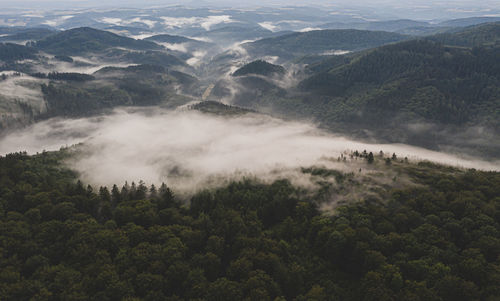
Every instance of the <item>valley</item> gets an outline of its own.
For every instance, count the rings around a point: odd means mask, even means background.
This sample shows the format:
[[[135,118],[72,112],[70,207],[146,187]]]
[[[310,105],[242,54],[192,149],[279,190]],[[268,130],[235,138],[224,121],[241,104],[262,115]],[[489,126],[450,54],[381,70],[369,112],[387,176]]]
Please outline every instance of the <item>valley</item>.
[[[0,300],[215,300],[371,300],[494,301],[500,296],[500,11],[495,2],[469,3],[392,4],[388,2],[319,4],[244,4],[198,3],[165,5],[165,1],[126,2],[121,7],[81,0],[61,9],[55,0],[43,8],[22,7],[0,2],[0,130]]]

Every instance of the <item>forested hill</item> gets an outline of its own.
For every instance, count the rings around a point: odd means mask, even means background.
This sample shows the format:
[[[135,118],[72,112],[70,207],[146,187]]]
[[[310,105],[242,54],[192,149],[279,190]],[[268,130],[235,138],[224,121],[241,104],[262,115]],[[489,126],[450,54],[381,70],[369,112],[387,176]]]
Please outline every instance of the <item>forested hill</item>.
[[[282,75],[287,71],[283,67],[279,65],[275,65],[262,60],[257,60],[243,66],[234,72],[232,76],[242,76],[251,74],[258,75],[269,76],[278,75]]]
[[[407,39],[409,37],[400,34],[378,31],[368,31],[347,29],[345,30],[320,30],[305,32],[300,32],[269,38],[259,40],[255,42],[244,44],[245,49],[255,56],[262,56],[269,55],[278,56],[282,58],[290,58],[296,56],[311,54],[319,54],[330,51],[339,50],[355,51],[379,46]]]
[[[495,22],[468,27],[458,32],[454,33],[447,33],[435,35],[427,38],[447,45],[459,46],[468,47],[483,47],[487,46],[494,47],[500,47],[500,22]]]
[[[165,105],[171,108],[188,102],[191,98],[177,94],[178,91],[195,94],[199,92],[199,84],[196,78],[181,72],[168,69],[158,65],[138,65],[124,68],[114,67],[105,67],[94,73],[92,77],[95,81],[85,82],[52,81],[42,85],[42,92],[47,103],[48,111],[39,118],[45,118],[59,116],[86,116],[119,106],[138,106]],[[95,82],[103,83],[97,86]]]
[[[18,60],[31,59],[35,59],[37,52],[35,49],[21,45],[10,43],[0,43],[0,61],[7,62],[13,62]]]
[[[47,36],[52,35],[56,32],[50,29],[44,28],[34,28],[12,27],[14,28],[6,27],[0,27],[0,41],[20,41],[35,40],[39,40]]]
[[[474,28],[477,35],[473,35],[469,30],[452,35],[458,39],[467,35],[478,43],[481,39],[488,45],[469,48],[446,46],[440,43],[424,39],[407,41],[381,47],[333,64],[331,69],[321,67],[321,63],[314,67],[318,72],[300,84],[301,90],[316,94],[324,95],[333,103],[340,101],[356,110],[355,114],[343,118],[356,122],[375,125],[391,121],[395,115],[404,119],[416,119],[446,124],[482,123],[498,129],[500,98],[500,47],[491,47],[490,42],[483,39],[485,32],[495,33],[499,25],[491,24]],[[330,110],[337,110],[333,104]]]
[[[293,89],[282,91],[267,89],[252,100],[247,98],[237,104],[253,108],[265,107],[288,118],[312,118],[326,128],[365,139],[377,139],[388,142],[410,144],[438,150],[450,150],[497,159],[500,147],[500,55],[498,23],[494,23],[466,28],[453,34],[441,35],[403,41],[344,55],[323,56],[304,57],[295,61],[308,64],[305,71],[306,77]],[[238,97],[236,101],[244,98]]]
[[[59,164],[72,154],[66,151],[40,154],[32,157],[22,154],[11,154],[0,158],[0,296],[5,300],[207,300],[422,300],[428,301],[491,300],[500,295],[500,198],[500,173],[470,170],[465,171],[423,162],[418,164],[393,161],[392,165],[409,175],[418,185],[395,190],[383,199],[369,198],[338,207],[331,216],[322,214],[314,201],[283,180],[268,184],[251,181],[238,182],[213,191],[204,191],[192,196],[189,206],[182,204],[166,186],[148,187],[143,183],[109,187],[91,187],[75,181],[76,175]],[[335,175],[341,185],[351,177],[338,171],[317,170],[316,174]],[[375,166],[392,166],[376,158]],[[359,189],[368,189],[361,183]]]
[[[159,34],[161,35],[157,35],[146,38],[144,40],[152,41],[156,42],[175,43],[183,43],[192,42],[197,41],[183,36],[164,34]]]
[[[137,50],[155,50],[162,49],[161,46],[153,42],[134,39],[117,35],[113,33],[87,27],[82,27],[64,31],[47,37],[37,42],[36,43],[36,47],[41,50],[54,54],[65,55],[73,55],[82,54],[88,52],[99,52],[114,47],[120,47]]]

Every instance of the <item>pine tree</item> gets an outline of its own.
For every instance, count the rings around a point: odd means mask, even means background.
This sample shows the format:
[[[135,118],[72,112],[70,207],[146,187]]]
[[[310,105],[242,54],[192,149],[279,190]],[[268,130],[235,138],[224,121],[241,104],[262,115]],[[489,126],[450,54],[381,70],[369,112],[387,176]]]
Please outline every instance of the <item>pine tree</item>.
[[[367,156],[368,163],[371,164],[374,162],[374,157],[372,152],[370,152]]]
[[[154,184],[152,184],[149,190],[149,197],[152,199],[156,199],[158,197],[157,190]]]
[[[116,184],[114,184],[112,188],[111,193],[112,204],[113,208],[120,202],[121,198],[120,192]]]

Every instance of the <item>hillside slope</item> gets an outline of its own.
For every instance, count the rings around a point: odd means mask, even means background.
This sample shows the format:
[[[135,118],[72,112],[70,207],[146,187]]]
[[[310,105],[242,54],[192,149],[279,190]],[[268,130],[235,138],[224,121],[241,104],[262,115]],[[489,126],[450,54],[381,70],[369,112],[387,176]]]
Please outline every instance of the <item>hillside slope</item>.
[[[232,76],[242,76],[252,74],[265,76],[282,75],[285,73],[285,69],[281,66],[272,64],[262,60],[257,60],[243,66],[234,72]]]
[[[121,47],[136,50],[155,50],[162,49],[161,46],[149,41],[137,40],[131,38],[120,36],[110,32],[95,29],[87,27],[82,27],[64,31],[47,37],[36,42],[36,47],[41,50],[54,54],[65,55],[76,55],[88,52],[98,52],[115,47]]]
[[[289,58],[311,54],[319,54],[335,50],[354,51],[375,47],[407,39],[408,37],[400,34],[394,33],[375,31],[351,30],[321,30],[305,32],[299,32],[270,38],[262,39],[251,43],[243,44],[244,48],[253,56],[277,56],[281,58]]]
[[[457,148],[472,154],[480,154],[496,159],[500,150],[500,66],[500,47],[491,41],[499,40],[498,24],[484,24],[446,35],[447,44],[457,41],[463,41],[470,47],[447,45],[433,40],[442,36],[405,41],[343,56],[333,56],[324,61],[313,61],[306,70],[310,76],[298,84],[297,89],[289,88],[284,96],[273,91],[253,101],[242,104],[253,108],[264,107],[289,118],[312,118],[331,130],[351,134],[364,139],[377,139],[389,142],[402,142],[435,149],[448,150]]]

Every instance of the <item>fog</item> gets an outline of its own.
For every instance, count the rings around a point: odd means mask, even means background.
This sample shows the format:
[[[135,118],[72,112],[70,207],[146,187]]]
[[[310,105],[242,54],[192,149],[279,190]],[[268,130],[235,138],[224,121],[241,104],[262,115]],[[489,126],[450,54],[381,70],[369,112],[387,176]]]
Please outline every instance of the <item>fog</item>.
[[[125,68],[131,66],[137,66],[138,64],[122,62],[109,62],[103,61],[98,58],[94,57],[88,58],[80,56],[72,56],[73,62],[64,62],[56,59],[52,56],[45,56],[42,62],[35,61],[31,62],[33,69],[37,72],[45,73],[56,72],[71,72],[87,74],[92,74],[101,69],[106,67],[110,67]]]
[[[296,184],[309,185],[299,176],[298,167],[317,165],[324,165],[334,168],[346,168],[335,160],[343,152],[351,150],[364,150],[376,152],[395,153],[400,157],[408,156],[411,160],[425,159],[448,164],[472,168],[500,170],[500,164],[475,160],[468,160],[445,154],[405,145],[366,144],[320,131],[310,123],[288,122],[262,115],[252,114],[230,118],[205,114],[190,110],[171,111],[155,108],[121,108],[106,116],[78,119],[54,119],[38,123],[29,128],[13,133],[0,139],[0,154],[25,150],[31,153],[52,150],[82,142],[78,154],[65,164],[78,171],[84,181],[96,185],[107,185],[142,180],[148,183],[166,183],[178,191],[186,192],[213,184],[221,184],[220,180],[245,176],[256,176],[267,181],[288,176]]]
[[[40,84],[48,82],[46,80],[35,78],[22,73],[21,76],[12,75],[16,72],[10,71],[2,71],[0,74],[8,75],[7,79],[0,81],[0,101],[1,99],[0,107],[7,107],[16,103],[17,102],[25,103],[32,107],[37,112],[41,112],[45,111],[46,107],[42,92],[40,86]]]
[[[207,31],[211,29],[212,26],[222,23],[229,23],[233,22],[230,15],[212,15],[205,17],[160,17],[164,20],[164,25],[171,29],[176,28],[187,26],[198,25]]]

